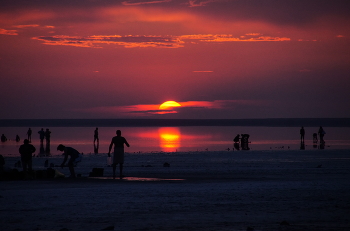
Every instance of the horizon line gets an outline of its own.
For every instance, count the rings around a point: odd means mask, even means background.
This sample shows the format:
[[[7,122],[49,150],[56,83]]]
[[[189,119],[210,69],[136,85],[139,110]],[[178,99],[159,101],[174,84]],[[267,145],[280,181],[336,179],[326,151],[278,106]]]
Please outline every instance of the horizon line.
[[[261,118],[239,119],[144,119],[146,118],[138,119],[92,119],[0,119],[0,127],[114,127],[151,127],[149,126],[166,127],[193,126],[256,126],[279,127],[317,127],[321,126],[328,127],[350,127],[350,118],[343,117],[341,118]]]

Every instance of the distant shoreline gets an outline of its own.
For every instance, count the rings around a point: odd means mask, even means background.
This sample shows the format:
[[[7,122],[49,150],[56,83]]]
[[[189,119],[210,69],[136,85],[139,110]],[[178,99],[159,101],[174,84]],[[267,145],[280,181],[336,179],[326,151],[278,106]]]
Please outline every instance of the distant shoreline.
[[[0,127],[168,127],[191,126],[253,126],[276,127],[298,127],[302,126],[307,127],[316,127],[320,126],[329,127],[350,127],[350,118],[269,118],[265,119],[0,119]]]

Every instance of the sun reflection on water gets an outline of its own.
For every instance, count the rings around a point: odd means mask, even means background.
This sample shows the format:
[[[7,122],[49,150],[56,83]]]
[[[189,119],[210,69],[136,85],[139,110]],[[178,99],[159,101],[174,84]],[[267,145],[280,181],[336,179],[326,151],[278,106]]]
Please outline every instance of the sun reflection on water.
[[[158,129],[160,145],[162,151],[168,152],[172,152],[181,147],[181,136],[180,129],[176,127],[162,127]]]

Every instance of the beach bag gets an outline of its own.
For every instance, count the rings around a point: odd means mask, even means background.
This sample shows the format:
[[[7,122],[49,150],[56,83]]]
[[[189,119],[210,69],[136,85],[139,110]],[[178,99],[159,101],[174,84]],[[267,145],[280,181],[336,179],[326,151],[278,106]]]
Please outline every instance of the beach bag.
[[[107,166],[112,166],[113,162],[113,160],[111,156],[109,157],[107,157]]]

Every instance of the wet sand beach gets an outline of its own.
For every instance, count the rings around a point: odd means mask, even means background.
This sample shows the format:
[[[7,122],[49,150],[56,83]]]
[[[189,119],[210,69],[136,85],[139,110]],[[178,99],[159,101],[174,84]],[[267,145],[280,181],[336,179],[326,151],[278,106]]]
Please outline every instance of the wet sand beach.
[[[273,230],[324,230],[345,231],[350,230],[350,167],[350,150],[272,150],[270,151],[207,152],[175,153],[131,153],[126,155],[124,173],[126,178],[112,180],[112,169],[106,166],[106,156],[102,154],[98,155],[85,155],[82,162],[77,165],[76,172],[82,176],[75,179],[62,178],[9,181],[0,181],[0,230],[183,230]],[[44,161],[48,159],[50,163],[61,164],[62,156],[34,158],[34,169],[44,169]],[[96,178],[87,177],[93,167],[104,167],[104,177]],[[17,158],[6,158],[7,164],[10,168]],[[68,176],[68,169],[57,168],[62,173]],[[170,167],[163,167],[163,163],[169,163]]]

